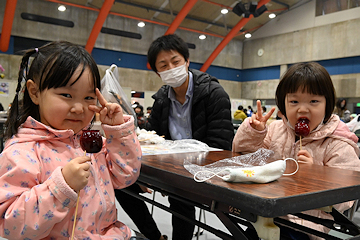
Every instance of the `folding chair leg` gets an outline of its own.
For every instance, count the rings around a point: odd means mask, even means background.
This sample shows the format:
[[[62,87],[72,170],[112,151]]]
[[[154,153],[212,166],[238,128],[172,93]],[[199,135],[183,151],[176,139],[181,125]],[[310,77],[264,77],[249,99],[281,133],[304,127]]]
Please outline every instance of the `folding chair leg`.
[[[153,215],[154,207],[154,206],[152,203],[151,210],[151,215]],[[156,192],[154,189],[153,194],[153,199],[151,200],[155,201],[155,196]]]
[[[203,216],[204,222],[206,225],[206,221],[205,210],[201,209],[200,208],[199,215],[199,220],[197,221],[201,221],[201,217]],[[193,235],[197,237],[196,239],[199,240],[199,236],[203,234],[204,230],[205,229],[201,229],[198,225],[197,228],[197,232]]]

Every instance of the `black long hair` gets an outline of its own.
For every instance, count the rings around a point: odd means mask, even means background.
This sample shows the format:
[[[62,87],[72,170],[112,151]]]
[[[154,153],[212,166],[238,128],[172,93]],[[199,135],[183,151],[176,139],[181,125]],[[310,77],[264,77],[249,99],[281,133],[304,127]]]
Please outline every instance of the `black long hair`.
[[[307,63],[298,63],[291,66],[284,74],[280,80],[279,84],[276,90],[276,103],[281,113],[287,118],[287,115],[285,107],[285,98],[288,93],[296,93],[299,89],[304,92],[316,95],[324,96],[326,100],[325,114],[324,119],[324,123],[328,121],[332,114],[334,109],[336,96],[335,90],[330,76],[326,69],[318,63],[314,62]]]
[[[38,91],[41,92],[46,89],[56,88],[66,86],[76,70],[82,66],[82,70],[75,82],[80,78],[86,68],[89,67],[94,83],[94,93],[96,88],[101,88],[99,71],[95,62],[91,56],[83,47],[64,41],[55,41],[38,48],[26,50],[21,61],[16,92],[5,126],[5,139],[8,139],[17,133],[19,126],[30,116],[39,121],[40,121],[39,107],[32,102],[26,85],[26,81],[30,79],[34,81],[38,87]],[[29,69],[29,61],[31,56],[34,56]],[[25,81],[23,88],[21,92],[22,83]]]

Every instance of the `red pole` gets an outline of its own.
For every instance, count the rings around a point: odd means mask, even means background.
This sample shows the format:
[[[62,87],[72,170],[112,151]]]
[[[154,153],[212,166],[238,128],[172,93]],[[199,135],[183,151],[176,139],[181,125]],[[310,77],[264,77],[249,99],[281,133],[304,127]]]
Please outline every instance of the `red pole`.
[[[190,11],[197,1],[198,0],[188,0],[181,10],[180,11],[174,20],[170,25],[168,29],[165,33],[164,35],[173,34],[179,26],[184,19],[188,13]],[[151,64],[147,63],[147,68],[150,69],[151,69],[150,65]]]
[[[13,22],[15,12],[17,1],[18,0],[7,0],[3,21],[0,43],[0,49],[2,52],[6,52],[8,50],[9,46],[10,39]]]
[[[89,37],[86,45],[85,48],[89,53],[91,53],[95,44],[97,38],[106,19],[113,5],[115,0],[105,0],[105,1],[102,6],[98,16],[94,25],[91,33]]]
[[[186,3],[175,18],[173,22],[170,25],[168,29],[164,35],[170,34],[174,33],[186,16],[193,7],[197,1],[198,0],[188,0]]]
[[[228,34],[221,42],[216,48],[213,52],[205,62],[201,68],[200,71],[205,72],[209,68],[211,64],[215,59],[218,55],[223,49],[237,34],[241,29],[241,28],[245,26],[249,20],[253,18],[253,17],[252,13],[249,18],[242,18],[231,30]],[[266,4],[267,3],[271,1],[269,0],[261,0],[258,4],[257,8],[261,7],[261,6]]]

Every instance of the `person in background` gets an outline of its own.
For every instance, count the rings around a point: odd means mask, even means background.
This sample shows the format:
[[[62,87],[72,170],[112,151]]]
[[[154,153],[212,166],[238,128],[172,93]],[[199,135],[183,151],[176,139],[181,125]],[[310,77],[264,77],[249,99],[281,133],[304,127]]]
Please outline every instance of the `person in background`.
[[[342,121],[346,123],[350,122],[351,119],[350,118],[351,113],[350,110],[347,109],[347,100],[343,98],[340,98],[336,103],[335,110],[334,108],[334,113],[339,116]]]
[[[254,112],[252,108],[253,107],[249,105],[248,107],[247,116],[250,117],[251,117]]]
[[[140,129],[144,129],[145,127],[146,122],[146,118],[145,118],[143,110],[143,106],[139,104],[137,104],[134,109],[134,110],[136,114],[138,126]]]
[[[165,85],[164,85],[152,96],[155,101],[146,128],[148,130],[153,130],[159,135],[164,135],[167,140],[195,139],[205,143],[210,147],[231,150],[231,145],[234,134],[234,130],[231,117],[231,105],[229,97],[216,78],[206,73],[193,69],[189,69],[190,60],[188,46],[181,38],[174,34],[171,34],[160,37],[153,42],[148,51],[148,61],[153,71],[157,73]],[[173,229],[172,236],[172,240],[192,240],[195,225],[172,215],[172,222]],[[169,196],[170,209],[175,211],[191,219],[195,219],[195,207]],[[132,212],[130,216],[133,220],[136,215],[145,216],[147,219],[148,210],[142,207],[129,200],[127,203],[122,202],[121,206],[128,209]],[[145,231],[149,231],[158,232],[157,238],[161,236],[157,230],[156,225],[147,226],[145,222],[142,227],[134,221],[142,234],[151,239]],[[117,195],[118,199],[122,199],[123,192],[117,191]],[[146,212],[137,211],[140,208]]]
[[[244,112],[246,116],[248,116],[247,109],[245,108],[243,108],[243,112]]]
[[[0,102],[0,111],[4,111],[4,108],[2,104]]]
[[[60,41],[47,44],[41,47],[26,51],[21,61],[15,97],[6,123],[5,148],[0,156],[0,162],[5,167],[0,167],[0,215],[0,236],[9,239],[69,239],[74,229],[74,239],[111,239],[128,240],[132,235],[131,229],[117,219],[114,188],[124,188],[134,183],[139,175],[141,164],[141,149],[134,130],[134,118],[123,114],[120,105],[107,102],[100,92],[100,77],[97,65],[89,53],[82,47],[68,42]],[[108,139],[103,139],[99,153],[86,154],[80,146],[80,138],[83,130],[88,130],[95,113],[99,113],[99,118]],[[78,220],[74,227],[74,216],[76,211]],[[21,90],[23,80],[27,81]],[[33,58],[29,67],[30,56]]]
[[[268,113],[266,112],[267,110],[265,106],[262,106],[261,111],[262,109],[262,114],[265,115]]]
[[[257,101],[258,114],[254,114],[251,118],[246,119],[244,123],[240,125],[233,142],[233,151],[243,153],[254,152],[260,148],[265,148],[274,151],[274,159],[295,158],[299,163],[308,164],[314,164],[351,170],[360,171],[359,150],[357,143],[357,138],[339,118],[338,116],[333,114],[335,102],[335,90],[330,76],[324,67],[317,63],[301,63],[292,65],[282,77],[276,91],[276,104],[282,114],[282,121],[273,121],[270,125],[266,124],[275,109],[274,107],[265,115],[261,115],[261,102]],[[281,233],[284,239],[318,239],[317,237],[280,226]],[[303,137],[301,142],[299,136],[295,134],[295,125],[301,117],[309,120],[310,135]],[[283,217],[293,222],[324,232],[330,232],[328,228],[291,215]],[[310,210],[303,213],[327,219],[333,219],[330,214],[320,210]],[[352,207],[353,202],[346,202],[333,206],[341,212]],[[300,147],[302,141],[302,149]]]
[[[152,107],[148,106],[150,107],[147,107],[147,112],[145,113],[145,117],[148,118],[149,118],[149,117],[151,113]]]
[[[236,120],[240,120],[244,121],[245,118],[247,118],[247,116],[242,105],[239,105],[238,108],[238,110],[236,110],[233,116],[234,119]]]

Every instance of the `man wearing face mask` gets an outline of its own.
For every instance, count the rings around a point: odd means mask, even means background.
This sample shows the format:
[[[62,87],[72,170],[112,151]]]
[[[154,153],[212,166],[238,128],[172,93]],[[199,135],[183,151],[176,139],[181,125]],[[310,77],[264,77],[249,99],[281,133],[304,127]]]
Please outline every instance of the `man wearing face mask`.
[[[231,150],[232,140],[234,136],[234,131],[231,116],[231,106],[229,97],[216,78],[194,69],[189,69],[189,51],[186,43],[176,35],[165,35],[155,40],[151,45],[148,51],[148,61],[153,71],[157,73],[165,85],[164,85],[152,96],[155,100],[153,105],[151,114],[146,125],[146,130],[154,130],[159,135],[164,135],[166,139],[172,140],[187,139],[194,139],[207,143],[210,147]],[[172,221],[173,229],[172,240],[188,240],[192,239],[194,230],[194,225],[183,220],[173,216]],[[169,198],[170,208],[182,214],[191,219],[195,219],[195,209],[193,205],[189,205],[170,197]],[[146,230],[147,232],[150,228],[157,229],[156,225],[148,224]],[[132,202],[132,208],[138,208],[138,206],[134,206],[134,202]],[[139,227],[134,221],[142,233],[149,238]],[[142,216],[148,216],[143,211]]]

